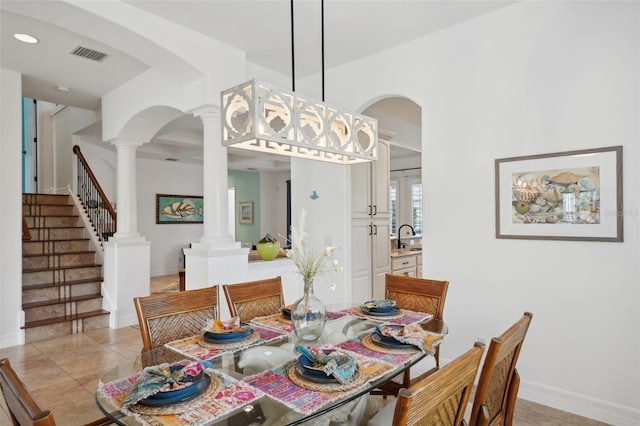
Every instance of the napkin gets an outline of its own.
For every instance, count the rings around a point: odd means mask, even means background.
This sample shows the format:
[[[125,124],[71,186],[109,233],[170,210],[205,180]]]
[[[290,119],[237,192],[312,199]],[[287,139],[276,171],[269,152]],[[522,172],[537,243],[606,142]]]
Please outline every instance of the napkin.
[[[352,380],[355,374],[357,365],[355,358],[340,352],[335,351],[327,354],[322,350],[308,346],[296,346],[296,350],[312,362],[316,364],[322,365],[322,369],[328,376],[332,375],[334,377],[342,384],[347,384]]]
[[[219,320],[215,319],[209,319],[206,324],[202,331],[204,332],[219,333],[223,333],[242,332],[247,330],[249,326],[241,326],[239,317],[232,317],[231,319],[224,321]]]
[[[434,356],[436,348],[436,344],[442,340],[444,336],[430,333],[425,330],[418,324],[412,324],[401,327],[390,325],[380,325],[376,327],[376,331],[381,335],[394,338],[400,342],[409,344],[419,347],[424,353],[425,351]]]
[[[207,367],[212,364],[208,362],[190,362],[186,365],[165,363],[154,366],[146,367],[137,380],[134,386],[123,403],[123,408],[126,408],[137,403],[139,401],[155,394],[161,391],[171,391],[174,384],[179,386],[191,381]]]

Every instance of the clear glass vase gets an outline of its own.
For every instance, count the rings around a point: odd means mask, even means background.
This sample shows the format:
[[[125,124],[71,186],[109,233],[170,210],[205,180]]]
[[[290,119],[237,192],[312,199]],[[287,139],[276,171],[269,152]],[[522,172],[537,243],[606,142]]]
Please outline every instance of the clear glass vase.
[[[292,305],[291,314],[291,319],[294,331],[298,338],[307,341],[317,340],[321,335],[324,329],[326,320],[326,309],[325,304],[314,295],[313,282],[313,278],[308,279],[304,279],[304,293],[302,298],[298,300]]]

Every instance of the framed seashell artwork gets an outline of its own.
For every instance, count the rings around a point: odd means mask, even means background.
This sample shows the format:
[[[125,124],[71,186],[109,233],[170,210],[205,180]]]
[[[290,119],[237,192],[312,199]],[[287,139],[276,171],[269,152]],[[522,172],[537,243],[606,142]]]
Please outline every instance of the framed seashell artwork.
[[[495,159],[496,238],[517,239],[574,240],[623,242],[622,146]]]
[[[190,224],[203,223],[203,196],[184,195],[156,194],[156,224]]]

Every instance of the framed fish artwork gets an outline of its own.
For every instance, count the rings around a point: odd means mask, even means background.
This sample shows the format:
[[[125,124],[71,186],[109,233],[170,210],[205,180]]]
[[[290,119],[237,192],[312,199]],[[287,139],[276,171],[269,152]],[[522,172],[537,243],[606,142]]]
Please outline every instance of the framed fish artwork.
[[[623,242],[622,146],[495,159],[495,177],[496,238],[520,239],[568,240]]]
[[[203,196],[184,195],[156,194],[156,224],[190,224],[203,223]]]

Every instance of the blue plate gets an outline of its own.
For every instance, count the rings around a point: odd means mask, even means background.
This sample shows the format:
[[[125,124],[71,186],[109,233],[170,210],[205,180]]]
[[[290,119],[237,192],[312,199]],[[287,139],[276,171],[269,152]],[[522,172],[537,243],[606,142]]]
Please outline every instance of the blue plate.
[[[398,307],[384,308],[370,308],[364,305],[360,306],[361,311],[367,315],[376,316],[391,316],[395,315],[401,311]]]
[[[319,368],[314,366],[313,362],[303,355],[298,356],[298,365],[300,365],[305,373],[305,377],[314,377],[325,378],[332,377],[334,376],[329,376],[323,371],[321,367]],[[330,354],[333,350],[322,350],[326,354]]]
[[[296,363],[295,367],[298,374],[302,378],[311,382],[323,384],[324,383],[329,384],[338,383],[337,379],[333,376],[327,376],[323,371],[321,375],[317,375],[312,373],[301,365],[300,363]]]
[[[249,338],[254,333],[252,329],[249,333],[245,334],[243,333],[236,337],[232,338],[219,339],[215,337],[215,333],[212,337],[205,335],[203,338],[205,342],[213,344],[230,344],[240,342],[245,340]]]
[[[376,332],[373,332],[370,337],[373,342],[379,346],[388,348],[393,349],[404,349],[413,348],[416,346],[409,344],[403,343],[399,341],[394,338],[382,335]]]
[[[365,302],[364,306],[370,311],[368,312],[377,313],[383,313],[387,314],[395,312],[399,308],[395,305],[395,301],[390,301],[392,300],[386,301],[381,301],[390,306],[368,306],[366,305],[370,303],[374,304],[377,303],[373,300],[370,301],[366,302]]]
[[[204,333],[205,341],[219,343],[230,343],[240,341],[249,336],[253,333],[252,327],[247,327],[245,330],[236,332],[212,332],[208,331]],[[241,323],[241,326],[245,327],[247,325],[245,323]]]
[[[202,378],[191,386],[173,391],[161,392],[139,401],[138,404],[153,407],[160,407],[189,401],[196,398],[207,390],[211,383],[211,379],[208,374],[203,374]]]

